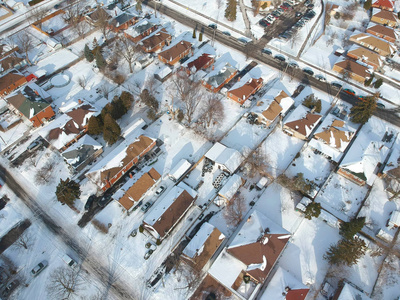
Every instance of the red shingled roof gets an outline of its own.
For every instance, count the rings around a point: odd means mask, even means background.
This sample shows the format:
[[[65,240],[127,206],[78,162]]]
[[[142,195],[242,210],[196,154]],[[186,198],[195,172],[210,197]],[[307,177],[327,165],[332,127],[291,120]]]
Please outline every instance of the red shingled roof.
[[[201,69],[210,62],[214,58],[209,55],[210,54],[203,53],[203,54],[193,61],[189,63],[188,64],[188,68],[191,70],[193,66],[196,70],[196,72]]]

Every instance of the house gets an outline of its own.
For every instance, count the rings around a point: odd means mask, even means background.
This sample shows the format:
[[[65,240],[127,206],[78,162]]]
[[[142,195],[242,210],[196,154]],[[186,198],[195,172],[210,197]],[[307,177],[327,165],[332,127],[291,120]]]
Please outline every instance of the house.
[[[236,75],[238,71],[236,68],[232,67],[230,63],[226,62],[225,64],[219,64],[218,67],[213,68],[213,72],[212,70],[202,81],[202,85],[206,88],[212,92],[216,93],[220,91],[222,87],[230,81]]]
[[[136,136],[136,130],[126,137],[124,141],[119,145],[84,175],[104,191],[105,191],[111,187],[127,172],[148,152],[155,147],[156,143],[155,139],[142,135]]]
[[[353,60],[346,59],[338,62],[334,64],[332,70],[338,72],[338,73],[343,75],[347,74],[350,78],[357,81],[361,83],[364,83],[366,79],[370,78],[373,68],[370,69],[370,68],[366,66],[353,61]]]
[[[382,172],[382,176],[384,180],[385,184],[385,190],[393,194],[397,193],[397,191],[400,191],[400,143],[399,139],[396,139],[396,142],[390,155]]]
[[[379,38],[365,33],[360,33],[354,35],[349,38],[349,40],[355,43],[365,47],[373,51],[374,51],[383,56],[391,56],[395,53],[396,49],[395,46],[385,40]]]
[[[125,36],[135,43],[137,43],[143,39],[148,36],[153,32],[157,30],[158,26],[158,24],[151,23],[151,22],[146,19],[142,19],[133,26],[128,28],[124,33]]]
[[[182,159],[171,169],[168,175],[168,176],[172,181],[176,182],[190,169],[191,165],[186,159]]]
[[[160,180],[161,176],[153,167],[150,170],[142,175],[125,193],[118,201],[120,205],[128,211],[145,196],[149,189],[150,189]]]
[[[338,162],[347,147],[354,136],[356,131],[356,129],[352,127],[344,121],[336,118],[330,113],[324,120],[320,127],[321,129],[314,134],[313,139],[308,143],[311,148],[320,152],[326,157],[336,162]]]
[[[158,201],[154,208],[146,215],[143,221],[143,227],[157,239],[164,239],[184,216],[192,206],[198,194],[188,186],[182,182],[178,185],[173,187],[162,199]]]
[[[102,152],[103,154],[102,145],[100,144],[89,135],[86,135],[78,141],[63,152],[61,154],[65,161],[71,168],[75,173],[79,172],[99,156]]]
[[[372,299],[359,290],[354,287],[350,284],[342,281],[334,296],[333,297],[334,300],[347,300],[351,299],[362,300],[370,300]]]
[[[161,65],[163,66],[159,66],[157,70],[156,70],[154,74],[154,78],[155,78],[161,82],[163,82],[165,81],[173,75],[172,69],[166,65]]]
[[[19,51],[19,49],[16,45],[16,47],[11,47],[10,45],[4,44],[0,44],[0,59],[2,59],[12,54],[14,54]]]
[[[349,50],[347,54],[348,57],[366,64],[373,67],[374,70],[378,69],[382,67],[383,67],[383,63],[384,61],[380,55],[363,47],[359,47],[355,45],[353,45]]]
[[[7,71],[14,69],[19,69],[25,65],[26,65],[26,63],[25,59],[15,56],[9,55],[11,56],[4,57],[6,58],[0,60],[0,74],[4,73]]]
[[[13,91],[27,82],[26,78],[23,75],[15,73],[7,73],[7,74],[0,78],[0,96],[4,96],[9,94]]]
[[[23,10],[27,9],[26,8],[24,2],[12,0],[6,0],[8,1],[4,1],[7,6],[8,7],[14,11]]]
[[[257,117],[258,122],[267,126],[269,126],[275,121],[278,116],[284,117],[287,111],[294,105],[294,101],[285,91],[278,88],[272,88],[258,101],[256,109]]]
[[[236,174],[233,174],[227,181],[219,191],[218,193],[218,197],[214,198],[214,203],[218,206],[222,206],[227,204],[233,197],[239,189],[246,181]]]
[[[199,56],[195,55],[185,62],[182,66],[186,71],[188,75],[194,74],[200,70],[204,70],[210,67],[214,62],[214,55],[207,53],[203,53]]]
[[[221,233],[218,229],[206,221],[200,228],[194,237],[190,241],[184,249],[182,253],[182,257],[185,261],[190,263],[193,267],[200,271],[201,271],[220,246],[225,239],[225,235]]]
[[[390,0],[374,0],[372,3],[371,7],[374,8],[378,8],[383,10],[392,11],[394,10],[394,1]]]
[[[89,104],[82,102],[80,105],[69,110],[42,129],[39,133],[51,146],[61,152],[67,149],[71,145],[77,142],[80,138],[87,133],[89,120],[93,115],[97,115],[99,111]]]
[[[149,36],[148,37],[141,40],[142,47],[143,51],[147,52],[148,53],[153,53],[161,49],[166,45],[168,46],[171,43],[172,37],[163,27],[162,29]]]
[[[105,17],[107,20],[111,19],[111,15],[104,9],[103,8],[99,8],[84,16],[86,20],[90,25],[95,26],[101,19],[102,21]]]
[[[190,54],[192,48],[192,44],[189,42],[183,40],[163,51],[158,54],[158,57],[160,61],[166,64],[172,65],[176,64],[179,60],[185,57]]]
[[[373,9],[372,14],[371,21],[380,24],[396,28],[399,24],[399,21],[397,15],[392,12],[385,10]]]
[[[138,21],[138,17],[129,13],[125,12],[124,12],[111,19],[109,23],[110,24],[110,28],[115,32],[119,32],[127,29]]]
[[[377,24],[371,22],[371,25],[367,28],[366,32],[373,35],[392,43],[393,43],[397,40],[398,36],[397,32],[392,28],[390,27]]]
[[[209,270],[209,274],[241,299],[253,299],[256,294],[265,281],[284,250],[290,238],[291,234],[276,224],[260,212],[256,210],[250,216],[240,229],[232,241],[219,255]]]
[[[260,299],[275,299],[298,300],[304,300],[309,292],[309,288],[305,285],[292,274],[288,271],[280,267],[278,267],[275,273],[268,284]]]
[[[204,156],[206,158],[213,162],[218,168],[229,173],[229,174],[233,174],[237,169],[242,162],[243,158],[241,154],[236,150],[231,148],[228,148],[217,141],[213,146]]]
[[[249,97],[255,94],[263,85],[263,79],[261,78],[252,78],[250,74],[248,72],[243,78],[239,78],[238,82],[228,91],[227,96],[230,99],[237,102],[242,105]]]
[[[293,136],[303,140],[307,140],[318,123],[321,119],[321,115],[312,113],[305,107],[303,105],[299,105],[289,116],[286,121],[286,122],[283,126],[283,131],[291,136]]]
[[[50,96],[36,85],[30,84],[21,89],[17,94],[7,98],[8,103],[23,117],[31,121],[34,127],[38,127],[44,124],[44,120],[48,120],[55,116],[55,114],[50,104],[47,100],[50,99]]]
[[[363,149],[364,144],[358,143],[354,143],[342,161],[337,172],[339,174],[353,182],[361,186],[366,184],[370,186],[373,184],[380,166],[385,160],[389,152],[389,148],[379,141],[370,141],[367,147]]]

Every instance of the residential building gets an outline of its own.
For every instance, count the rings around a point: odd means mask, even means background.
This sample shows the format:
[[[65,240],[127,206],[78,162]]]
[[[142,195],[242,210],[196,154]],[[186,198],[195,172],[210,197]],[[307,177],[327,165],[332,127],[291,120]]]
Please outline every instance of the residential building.
[[[138,17],[129,13],[125,12],[124,12],[111,19],[109,23],[110,25],[110,29],[111,27],[114,32],[119,32],[127,29],[138,21]]]
[[[283,126],[283,131],[291,136],[304,140],[307,140],[321,119],[321,115],[310,112],[307,108],[300,104],[289,116]]]
[[[171,43],[172,37],[163,27],[162,29],[147,37],[142,40],[141,39],[142,48],[145,52],[149,53],[153,53],[161,49],[165,46],[167,46]]]
[[[400,140],[396,138],[396,142],[390,155],[382,172],[382,176],[384,180],[385,184],[385,190],[393,194],[397,193],[400,189]]]
[[[136,164],[137,164],[142,157],[148,152],[156,146],[156,139],[151,138],[144,135],[137,136],[135,131],[125,137],[127,138],[119,145],[84,175],[101,189],[105,191],[115,184],[118,180]]]
[[[374,70],[380,69],[383,65],[384,59],[378,54],[363,47],[358,47],[360,46],[353,45],[349,50],[347,53],[347,56],[353,59],[361,62],[373,67]]]
[[[275,264],[278,260],[286,246],[291,236],[290,233],[276,224],[260,212],[256,210],[250,216],[240,229],[230,244],[223,250],[209,270],[209,274],[241,299],[253,299],[261,286],[268,277]],[[252,285],[247,285],[250,281]]]
[[[120,205],[128,211],[143,198],[150,189],[160,180],[161,176],[153,167],[150,170],[142,175],[125,193],[118,201]]]
[[[219,92],[223,86],[233,79],[233,78],[237,73],[237,69],[231,66],[232,65],[228,62],[224,63],[226,64],[219,64],[218,67],[213,68],[213,69],[202,81],[202,85],[208,89],[209,90],[215,93]]]
[[[85,16],[86,21],[93,26],[95,26],[101,18],[102,19],[107,18],[107,20],[111,19],[111,16],[106,10],[102,8],[99,8],[86,15]]]
[[[28,83],[26,79],[23,75],[14,73],[7,73],[7,74],[0,78],[0,96],[4,96],[10,94],[10,93],[26,83]]]
[[[157,24],[152,23],[146,19],[142,19],[133,26],[128,28],[124,33],[124,35],[135,43],[137,43],[143,39],[148,36],[153,32],[157,30],[158,26]]]
[[[374,8],[378,8],[383,10],[392,11],[394,10],[394,1],[392,0],[374,0],[372,3],[371,7]]]
[[[100,144],[89,135],[86,135],[77,142],[71,146],[67,149],[61,154],[67,164],[70,166],[74,173],[80,172],[82,170],[90,163],[96,159],[99,155],[103,153],[102,145]]]
[[[208,68],[214,63],[215,59],[215,55],[214,55],[207,53],[202,53],[201,55],[196,57],[194,56],[183,64],[182,66],[186,71],[189,75],[193,74],[199,71],[200,70],[204,70]]]
[[[395,28],[399,25],[399,20],[396,14],[392,12],[385,10],[373,9],[372,14],[371,21],[376,23]]]
[[[16,45],[16,47],[11,47],[10,45],[4,44],[0,44],[0,59],[2,59],[12,54],[14,54],[19,51],[19,49]]]
[[[229,177],[225,184],[223,186],[218,192],[218,197],[214,198],[214,203],[218,206],[223,206],[228,204],[229,202],[237,192],[242,185],[247,181],[243,179],[239,176],[240,175],[234,174],[233,175]]]
[[[369,79],[373,70],[373,68],[371,68],[371,69],[366,66],[353,61],[353,60],[346,59],[338,62],[333,66],[332,70],[337,72],[343,76],[348,77],[361,83],[364,83],[366,79]]]
[[[192,44],[189,42],[183,40],[163,51],[158,54],[158,57],[160,61],[166,64],[172,65],[176,64],[179,60],[185,57],[191,53],[192,48]]]
[[[237,83],[228,91],[227,96],[229,98],[237,102],[242,105],[249,97],[255,94],[263,85],[263,79],[261,78],[253,78],[247,73],[243,78],[239,79]]]
[[[44,121],[50,119],[55,116],[55,114],[50,104],[47,100],[51,97],[39,87],[35,85],[27,85],[18,92],[17,94],[7,98],[8,103],[23,117],[31,121],[34,127],[38,127],[43,125]],[[34,89],[31,87],[37,87]]]
[[[169,171],[168,176],[172,181],[176,182],[190,169],[191,165],[186,159],[182,159]]]
[[[385,26],[378,24],[372,23],[371,21],[371,25],[367,28],[366,32],[373,35],[386,40],[391,43],[395,43],[398,37],[398,35],[396,31],[391,27]]]
[[[206,221],[200,228],[194,237],[190,241],[184,249],[182,253],[182,258],[196,269],[196,270],[201,271],[221,245],[225,238],[225,235],[221,233],[218,229]]]
[[[351,284],[342,281],[339,286],[333,298],[335,300],[347,300],[351,299],[364,300],[371,300],[371,298],[367,296],[367,295],[351,285]]]
[[[168,235],[184,216],[192,206],[198,194],[188,186],[182,182],[174,187],[160,200],[157,203],[145,217],[143,221],[143,228],[146,230],[156,238],[162,240]]]
[[[13,69],[19,69],[25,65],[26,65],[26,63],[25,59],[21,58],[16,56],[10,55],[1,60],[0,61],[0,74],[5,73]]]
[[[383,56],[391,56],[395,53],[396,49],[394,45],[393,45],[387,41],[366,33],[359,33],[350,37],[349,40],[355,43],[365,47],[373,51],[374,51]]]
[[[227,172],[230,174],[234,173],[242,162],[244,157],[236,149],[228,148],[222,144],[217,141],[213,146],[204,156],[215,164],[217,168]]]

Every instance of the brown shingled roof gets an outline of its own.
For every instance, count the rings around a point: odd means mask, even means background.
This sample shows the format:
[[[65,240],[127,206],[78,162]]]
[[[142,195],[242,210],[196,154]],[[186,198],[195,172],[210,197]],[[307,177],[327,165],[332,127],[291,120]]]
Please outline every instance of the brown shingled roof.
[[[229,91],[229,93],[230,93],[243,100],[248,98],[249,96],[253,94],[256,88],[261,84],[262,84],[263,80],[262,78],[257,79],[251,78],[251,79],[240,87]]]
[[[2,90],[6,88],[12,84],[16,82],[22,78],[24,78],[24,76],[19,74],[11,73],[9,73],[4,76],[0,78],[0,90]]]
[[[262,115],[268,120],[273,121],[280,113],[283,110],[279,103],[275,101],[272,101],[272,102],[266,110],[262,112]]]
[[[342,143],[349,143],[354,133],[349,131],[344,131],[337,128],[338,127],[343,127],[343,125],[339,125],[339,120],[335,120],[330,127],[321,132],[315,134],[315,137],[323,140],[326,144],[331,145],[331,139],[334,139],[335,143],[335,148],[340,149],[341,149]]]
[[[164,30],[166,29],[162,29],[162,30],[155,34],[141,41],[143,45],[146,49],[151,49],[153,48],[162,42],[172,37]]]
[[[263,238],[268,238],[268,241],[264,244],[262,238],[260,241],[249,244],[244,245],[231,248],[227,248],[227,252],[235,257],[248,266],[252,264],[259,264],[263,263],[263,255],[266,258],[267,264],[264,271],[258,268],[248,271],[247,273],[260,282],[264,282],[269,273],[289,239],[289,237],[279,238],[283,236],[287,236],[287,234],[265,234]]]
[[[343,60],[345,61],[341,61],[335,64],[336,65],[343,69],[347,70],[353,73],[363,77],[365,78],[370,76],[370,73],[367,71],[369,68],[360,64],[357,63],[351,60]]]
[[[309,289],[292,289],[294,290],[290,290],[287,292],[285,300],[304,300],[306,297],[309,291]]]
[[[178,220],[184,213],[192,204],[194,199],[185,189],[175,200],[171,205],[154,224],[152,227],[157,231],[161,238],[173,227]]]
[[[180,42],[168,49],[164,51],[159,53],[159,55],[168,61],[172,61],[173,60],[188,49],[190,49],[192,45],[190,42],[184,41],[180,41]]]
[[[77,108],[75,108],[68,112],[66,114],[72,118],[79,126],[81,129],[85,124],[86,126],[87,122],[84,122],[85,117],[88,113],[92,112],[96,112],[96,108],[95,110],[91,105],[87,104],[86,105],[82,105]]]
[[[213,60],[213,57],[206,53],[204,53],[196,59],[189,63],[188,62],[188,67],[190,71],[194,66],[196,72],[201,69],[211,61]]]
[[[135,202],[139,201],[142,197],[155,183],[161,176],[153,167],[149,172],[143,174],[125,193],[119,200],[119,202],[127,211],[133,206]]]
[[[393,28],[388,26],[385,26],[378,24],[368,28],[367,30],[369,30],[375,32],[379,34],[382,34],[389,37],[396,39],[397,37]]]
[[[398,20],[396,16],[391,12],[386,10],[382,10],[372,16],[374,17],[383,19],[397,22]]]
[[[24,60],[24,59],[19,57],[13,56],[9,56],[0,61],[0,64],[3,72],[4,71],[11,69],[16,65]]]
[[[349,57],[349,54],[352,55],[356,56],[359,59],[363,60],[363,61],[372,63],[378,66],[379,66],[382,64],[382,60],[380,55],[375,52],[369,50],[363,47],[359,47],[357,48],[347,52],[349,53],[347,54]]]
[[[289,122],[284,125],[296,131],[305,136],[307,136],[307,132],[306,128],[307,128],[311,131],[312,129],[319,120],[321,116],[317,114],[308,113],[304,118],[290,122]]]

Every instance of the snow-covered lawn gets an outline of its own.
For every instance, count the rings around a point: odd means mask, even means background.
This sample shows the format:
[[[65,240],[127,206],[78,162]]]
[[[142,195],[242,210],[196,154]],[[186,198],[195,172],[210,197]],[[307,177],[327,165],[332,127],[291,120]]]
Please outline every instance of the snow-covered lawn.
[[[392,254],[385,259],[384,265],[380,274],[379,275],[375,289],[372,295],[372,300],[391,299],[397,299],[400,295],[399,285],[400,283],[400,261],[398,257]]]
[[[344,221],[348,221],[355,216],[368,190],[367,186],[361,187],[336,173],[332,173],[318,194],[315,200],[321,203],[322,207],[338,218]]]

